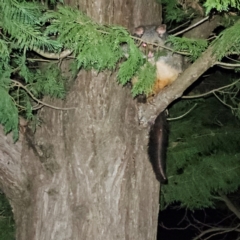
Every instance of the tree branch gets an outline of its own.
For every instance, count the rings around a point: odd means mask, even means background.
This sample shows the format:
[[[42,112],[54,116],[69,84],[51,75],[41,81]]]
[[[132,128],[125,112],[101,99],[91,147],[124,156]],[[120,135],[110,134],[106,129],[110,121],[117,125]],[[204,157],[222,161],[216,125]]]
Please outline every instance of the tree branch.
[[[220,192],[218,192],[219,196],[220,196],[220,200],[224,201],[225,203],[229,209],[230,210],[240,219],[240,213],[239,211],[230,200],[228,197]]]
[[[210,233],[214,233],[206,238],[205,239],[205,240],[209,239],[214,236],[221,234],[224,234],[232,231],[236,231],[239,232],[240,230],[239,231],[240,224],[235,227],[230,228],[218,227],[209,229],[204,231],[196,237],[192,239],[195,240],[202,239],[203,236]],[[215,233],[213,232],[217,232]]]
[[[164,89],[157,95],[155,99],[153,99],[153,104],[141,104],[139,107],[139,117],[141,124],[146,127],[149,123],[153,123],[157,115],[167,108],[167,106],[175,100],[181,97],[184,91],[191,85],[207,70],[214,65],[218,58],[213,54],[213,50],[211,46],[202,54],[202,56],[195,61],[192,65],[183,72],[173,84]]]

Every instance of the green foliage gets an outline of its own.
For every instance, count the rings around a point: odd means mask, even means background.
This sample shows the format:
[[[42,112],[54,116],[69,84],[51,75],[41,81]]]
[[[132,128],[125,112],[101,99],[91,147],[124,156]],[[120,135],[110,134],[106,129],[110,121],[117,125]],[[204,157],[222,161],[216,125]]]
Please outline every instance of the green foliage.
[[[105,69],[109,69],[113,70],[118,62],[124,57],[124,45],[128,45],[128,57],[127,62],[121,67],[120,65],[120,71],[118,75],[118,78],[121,83],[125,83],[130,80],[130,79],[139,67],[142,57],[130,36],[128,31],[122,27],[118,26],[114,26],[110,27],[97,24],[84,14],[79,11],[79,10],[66,7],[59,7],[58,12],[48,12],[43,18],[43,20],[52,19],[52,24],[48,26],[45,32],[45,35],[58,34],[58,41],[68,49],[72,49],[77,60],[78,64],[78,69],[82,67],[86,69],[94,68],[99,71]],[[130,62],[131,66],[128,66]]]
[[[164,18],[164,22],[167,23],[174,22],[178,23],[189,18],[189,13],[188,13],[184,11],[183,10],[178,3],[178,1],[176,0],[158,0],[159,3],[163,4],[163,15],[165,12]]]
[[[4,130],[5,134],[11,132],[9,131],[13,131],[13,139],[16,141],[18,138],[18,111],[11,97],[8,92],[9,92],[9,90],[1,86],[0,87],[0,95],[1,99],[0,104],[0,123],[4,126]]]
[[[209,14],[212,9],[216,9],[218,12],[227,11],[230,9],[228,8],[235,8],[239,10],[240,10],[240,2],[237,0],[206,0],[204,6],[206,9],[206,14]]]
[[[125,54],[129,54],[129,56],[127,60],[122,63],[121,64],[118,73],[117,78],[120,84],[125,85],[136,73],[145,62],[142,54],[135,45],[133,40],[131,39],[128,40],[127,50],[124,49],[125,48],[125,44],[123,49],[123,52],[124,50]]]
[[[4,117],[0,121],[5,127],[6,132],[13,130],[15,139],[18,125],[16,110],[23,116],[28,118],[33,119],[33,111],[39,108],[39,100],[47,95],[64,99],[65,92],[64,87],[65,84],[58,68],[59,61],[55,61],[49,60],[48,66],[42,63],[40,57],[34,53],[35,49],[42,51],[53,53],[58,53],[65,49],[70,49],[75,60],[74,73],[80,68],[90,69],[93,68],[99,71],[106,69],[114,71],[118,70],[117,77],[118,81],[123,85],[130,81],[135,76],[137,81],[132,90],[133,96],[144,93],[147,94],[151,91],[155,77],[154,67],[149,64],[134,42],[127,30],[119,26],[109,26],[97,24],[84,14],[78,10],[67,7],[60,7],[55,11],[47,9],[46,6],[57,4],[55,0],[43,1],[45,5],[40,4],[40,1],[22,1],[12,0],[6,1],[0,0],[0,12],[2,17],[0,23],[2,34],[0,37],[0,48],[1,52],[0,61],[0,85],[5,92],[2,96],[8,95],[7,100],[2,100],[0,95],[1,106],[4,111]],[[191,55],[191,60],[195,60],[207,46],[207,42],[203,40],[195,40],[183,38],[176,38],[170,37],[169,41],[174,48],[174,51],[188,51]],[[176,1],[165,1],[168,14],[173,14],[174,16],[169,15],[169,21],[180,21],[185,13],[181,14]],[[219,42],[222,40],[229,43],[229,34],[233,33],[230,31],[219,36],[219,41],[215,41],[218,51],[225,49],[233,51],[234,47],[238,46],[238,36],[234,33],[234,40],[231,47],[226,48],[224,44]],[[224,53],[217,52],[221,57]],[[238,29],[231,29],[237,33]]]
[[[239,36],[240,28],[240,21],[237,21],[234,25],[226,29],[222,32],[219,35],[213,43],[214,52],[217,56],[220,61],[226,54],[239,54],[240,52],[240,34]]]
[[[205,9],[205,14],[207,15],[213,10],[217,10],[215,11],[221,12],[225,11],[226,12],[230,10],[228,9],[235,9],[240,10],[240,2],[237,0],[207,0],[203,2],[198,2],[196,5],[195,1],[186,1],[168,0],[158,0],[156,1],[162,4],[163,4],[163,8],[164,20],[165,23],[170,23],[175,22],[177,23],[188,20],[194,17],[194,15],[199,15],[199,11],[201,7]],[[203,7],[200,5],[200,4],[203,4]],[[198,3],[199,5],[198,8],[197,5]]]
[[[48,96],[55,98],[59,98],[63,99],[65,96],[65,89],[64,84],[65,80],[61,74],[61,72],[53,65],[49,65],[37,70],[34,76],[35,81],[34,81],[30,84],[28,84],[28,88],[34,95],[35,96],[39,98],[43,95]]]
[[[33,100],[31,96],[41,98],[46,95],[63,98],[65,93],[64,86],[64,82],[59,70],[52,64],[46,66],[37,64],[29,62],[26,56],[26,49],[38,48],[52,50],[60,49],[62,45],[56,41],[49,38],[43,35],[41,18],[43,13],[43,8],[35,2],[21,2],[14,0],[10,1],[0,1],[0,10],[2,18],[0,24],[4,34],[1,35],[0,44],[0,52],[1,50],[0,63],[0,123],[4,125],[5,134],[13,130],[14,141],[18,139],[18,113],[19,113],[29,119],[33,118],[32,111],[38,106]]]
[[[32,2],[20,2],[13,0],[6,1],[0,0],[0,12],[2,17],[0,23],[2,29],[4,34],[8,36],[10,41],[12,42],[14,48],[22,49],[27,47],[31,49],[35,47],[43,49],[47,49],[49,51],[56,50],[60,50],[62,46],[56,41],[52,40],[48,37],[43,35],[41,29],[42,25],[41,21],[41,17],[44,9],[42,7],[40,3],[39,6],[36,2],[30,3]]]
[[[152,63],[147,62],[139,71],[136,77],[137,81],[135,85],[134,83],[132,90],[132,93],[134,97],[140,94],[145,94],[147,95],[151,93],[152,91],[152,89],[156,79],[156,67],[151,64]]]
[[[67,7],[61,7],[56,11],[47,10],[42,4],[35,2],[29,2],[13,0],[7,1],[0,0],[0,12],[2,17],[0,23],[2,34],[0,37],[0,48],[1,52],[0,61],[0,85],[3,93],[0,97],[0,106],[2,110],[0,117],[0,121],[5,127],[5,132],[14,131],[14,139],[17,140],[18,118],[18,113],[29,119],[34,119],[33,111],[39,108],[39,99],[47,95],[64,99],[65,92],[64,85],[65,84],[58,67],[58,61],[50,61],[47,65],[42,63],[38,55],[34,54],[32,50],[36,50],[43,52],[59,53],[64,49],[71,49],[76,59],[75,71],[80,68],[90,69],[93,68],[99,71],[106,69],[115,70],[117,64],[119,64],[118,79],[119,83],[125,85],[145,62],[143,55],[135,44],[128,31],[122,27],[114,26],[103,26],[96,23],[78,10]],[[45,1],[45,6],[56,4],[56,1]]]
[[[192,112],[180,120],[170,122],[170,142],[168,154],[167,173],[169,177],[169,184],[163,187],[163,193],[166,204],[170,204],[176,202],[180,202],[182,207],[186,207],[190,209],[201,209],[207,207],[214,207],[214,201],[219,191],[226,194],[236,191],[240,185],[239,179],[240,163],[240,152],[239,148],[240,136],[240,127],[239,122],[233,116],[230,111],[215,99],[208,99]],[[170,110],[175,116],[180,114],[190,108],[189,102],[180,102]]]
[[[185,52],[189,53],[190,54],[189,57],[192,61],[196,60],[207,47],[208,46],[208,42],[204,39],[195,39],[183,38],[185,37],[180,38],[172,36],[169,36],[168,40],[166,41],[169,42],[173,47],[174,51]]]
[[[11,85],[12,93],[11,92],[12,98],[17,106],[20,113],[22,115],[26,118],[32,120],[34,116],[33,117],[32,111],[38,108],[39,104],[33,102],[33,97],[40,99],[44,96],[48,96],[56,98],[60,98],[63,99],[65,95],[64,79],[59,70],[55,67],[51,65],[46,66],[42,66],[42,68],[38,69],[34,72],[28,73],[27,77],[31,76],[31,78],[26,78],[27,85],[23,86],[20,82],[16,81]],[[28,70],[30,69],[25,68]]]
[[[14,240],[15,238],[15,230],[13,216],[12,210],[10,205],[4,194],[0,193],[0,239],[3,240]]]
[[[63,46],[58,42],[51,39],[47,36],[43,35],[42,31],[44,23],[41,19],[44,10],[41,4],[34,2],[17,1],[15,0],[4,1],[0,0],[0,7],[1,19],[0,24],[2,31],[0,38],[0,49],[1,53],[0,58],[0,122],[4,127],[5,134],[12,131],[14,140],[18,140],[18,113],[30,119],[33,117],[32,112],[37,105],[33,98],[37,97],[41,98],[46,95],[63,98],[64,92],[63,80],[58,69],[50,63],[47,68],[34,61],[29,61],[27,49],[37,48],[51,50],[59,50]]]

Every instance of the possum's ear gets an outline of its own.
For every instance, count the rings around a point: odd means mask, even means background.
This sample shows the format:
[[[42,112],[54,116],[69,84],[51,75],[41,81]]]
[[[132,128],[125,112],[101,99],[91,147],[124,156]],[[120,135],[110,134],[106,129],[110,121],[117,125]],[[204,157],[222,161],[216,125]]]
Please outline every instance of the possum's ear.
[[[156,29],[156,31],[159,35],[161,38],[166,32],[167,28],[165,24],[161,24],[163,25],[159,25]]]
[[[143,33],[144,35],[145,29],[143,26],[138,26],[140,27],[135,28],[134,35],[139,36],[137,37],[142,37]]]

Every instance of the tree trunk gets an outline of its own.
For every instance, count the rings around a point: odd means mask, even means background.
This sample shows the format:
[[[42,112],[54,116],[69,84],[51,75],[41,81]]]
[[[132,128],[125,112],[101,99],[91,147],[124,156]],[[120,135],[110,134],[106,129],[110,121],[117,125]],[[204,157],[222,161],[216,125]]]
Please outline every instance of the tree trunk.
[[[2,188],[11,199],[17,228],[17,239],[47,240],[52,239],[145,239],[156,239],[159,187],[147,158],[147,147],[148,133],[147,129],[139,129],[136,114],[136,106],[130,95],[130,91],[118,85],[111,74],[97,74],[89,72],[82,72],[78,77],[66,100],[66,106],[74,106],[77,110],[61,111],[49,109],[42,109],[40,116],[43,124],[34,135],[29,131],[25,131],[25,137],[16,144],[11,143],[11,136],[3,137],[3,141],[9,142],[9,147],[4,149],[12,155],[5,157],[2,149],[1,155],[6,162],[2,164],[1,169],[8,165],[10,174],[6,178],[10,181]]]
[[[148,0],[150,1],[142,0],[124,0],[120,1],[118,0],[104,0],[92,1],[90,5],[88,0],[80,0],[76,1],[72,0],[66,0],[65,3],[79,8],[79,10],[84,11],[87,15],[92,17],[94,19],[99,23],[104,24],[115,24],[123,26],[131,30],[135,27],[142,25],[146,25],[157,24],[162,23],[162,18],[161,5],[157,4],[155,0]]]
[[[0,167],[0,187],[8,197],[12,206],[17,229],[16,238],[20,240],[49,240],[102,239],[106,240],[121,239],[141,240],[156,239],[159,201],[159,185],[153,173],[147,154],[148,133],[149,129],[140,127],[137,115],[137,106],[130,94],[130,90],[117,84],[115,74],[107,72],[98,74],[93,71],[89,72],[81,71],[70,90],[65,101],[55,100],[50,104],[65,107],[75,107],[74,110],[63,111],[44,108],[39,113],[41,124],[34,134],[29,128],[23,127],[18,143],[13,143],[11,134],[5,136],[1,128]],[[155,22],[161,22],[160,11],[160,7],[155,7],[154,1],[148,1],[149,12],[140,14],[146,7],[146,1],[117,1],[109,3],[105,0],[93,2],[98,5],[90,6],[88,1],[79,3],[79,7],[100,23],[120,24],[129,28],[141,24],[149,24]]]

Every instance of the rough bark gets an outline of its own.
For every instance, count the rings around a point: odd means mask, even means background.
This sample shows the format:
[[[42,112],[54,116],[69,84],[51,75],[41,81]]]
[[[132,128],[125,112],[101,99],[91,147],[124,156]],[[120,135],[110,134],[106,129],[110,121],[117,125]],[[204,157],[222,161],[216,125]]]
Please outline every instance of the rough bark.
[[[4,127],[0,126],[0,189],[2,189],[8,196],[10,200],[13,198],[21,198],[21,193],[24,186],[26,171],[25,169],[21,169],[21,161],[22,143],[23,137],[21,134],[17,143],[14,144],[13,139],[11,134],[7,135],[4,134],[3,128]],[[18,173],[21,171],[20,175]]]
[[[142,0],[125,0],[121,1],[115,0],[103,0],[93,1],[83,0],[79,1],[67,0],[66,3],[70,5],[78,7],[82,11],[83,11],[89,16],[90,16],[98,22],[102,24],[115,24],[123,26],[131,30],[135,27],[143,24],[144,25],[158,24],[162,22],[161,5],[156,3],[156,1],[152,0],[148,1]]]
[[[76,81],[65,102],[65,106],[74,106],[77,110],[61,111],[49,109],[43,109],[40,114],[42,125],[33,136],[30,130],[25,132],[25,137],[15,144],[11,141],[11,135],[5,137],[1,134],[4,149],[1,147],[1,169],[3,174],[5,170],[8,176],[2,176],[1,182],[8,183],[3,189],[8,196],[12,196],[11,200],[17,227],[17,239],[39,239],[43,240],[56,239],[156,239],[159,187],[147,158],[147,152],[148,130],[139,128],[135,104],[130,95],[130,91],[118,85],[113,74],[98,74],[91,72],[81,72]]]
[[[51,104],[65,107],[74,106],[76,110],[62,111],[50,109],[42,109],[39,116],[42,124],[34,134],[30,129],[25,129],[18,142],[14,144],[10,135],[4,136],[2,129],[0,135],[2,144],[0,148],[0,171],[1,175],[0,186],[8,197],[13,208],[17,231],[16,239],[20,240],[33,239],[39,240],[94,239],[132,239],[156,239],[159,201],[159,185],[154,175],[147,156],[148,128],[140,128],[137,115],[137,108],[129,89],[124,89],[116,83],[116,74],[87,72],[81,71],[74,83],[65,101],[55,101]],[[126,27],[131,28],[140,24],[149,24],[161,22],[161,8],[152,1],[126,1],[122,2],[101,0],[93,2],[81,1],[78,6],[98,22],[108,24],[120,24]],[[143,13],[148,6],[150,11]]]

